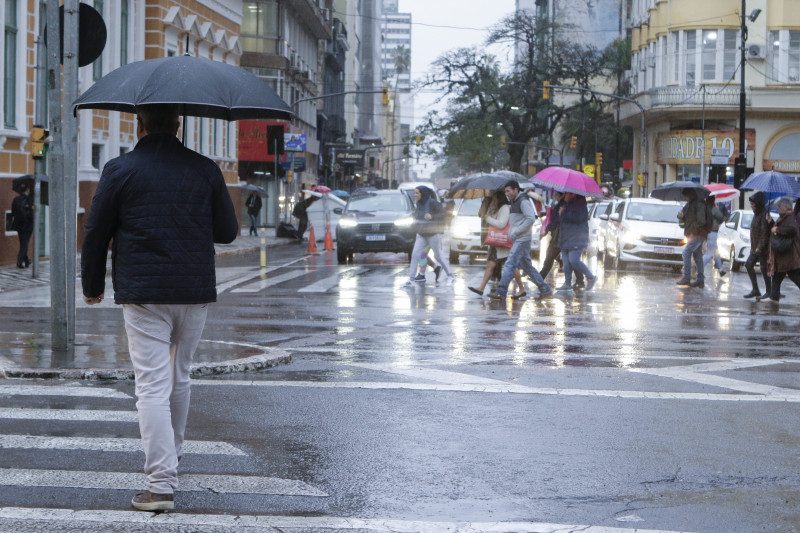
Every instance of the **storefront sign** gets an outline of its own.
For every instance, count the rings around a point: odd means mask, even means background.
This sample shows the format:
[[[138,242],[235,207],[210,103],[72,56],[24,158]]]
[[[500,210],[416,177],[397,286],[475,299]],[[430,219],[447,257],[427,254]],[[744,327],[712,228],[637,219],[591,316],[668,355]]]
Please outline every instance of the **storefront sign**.
[[[800,173],[800,160],[763,160],[763,169],[766,171],[773,170],[786,173]]]
[[[727,150],[727,164],[732,165],[738,152],[739,130],[720,131],[710,130],[678,130],[658,134],[656,141],[656,153],[657,163],[663,165],[692,165],[699,165],[702,157],[705,153],[705,163],[710,165],[713,150],[719,157],[724,157],[722,150]],[[745,136],[746,151],[755,150],[755,129],[745,129]]]
[[[359,167],[364,167],[364,157],[365,153],[364,150],[342,150],[336,152],[336,163],[342,165],[353,165]]]
[[[274,156],[268,154],[267,143],[267,135],[268,127],[274,125],[286,126],[284,123],[259,120],[242,120],[238,122],[238,159],[243,161],[260,162],[274,162]]]

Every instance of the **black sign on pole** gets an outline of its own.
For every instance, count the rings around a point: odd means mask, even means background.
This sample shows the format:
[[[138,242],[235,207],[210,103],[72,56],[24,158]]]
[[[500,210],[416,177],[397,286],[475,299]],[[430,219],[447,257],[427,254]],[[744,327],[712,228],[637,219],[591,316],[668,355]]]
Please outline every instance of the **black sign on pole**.
[[[277,152],[278,156],[284,154],[284,127],[281,125],[273,125],[267,127],[267,154],[273,155]]]
[[[79,67],[83,67],[92,63],[100,56],[103,51],[107,41],[107,29],[101,14],[90,5],[83,3],[79,3],[79,22],[78,37],[79,41],[78,50],[78,61]],[[60,5],[59,10],[61,53],[61,64],[63,64],[64,18],[64,5]],[[47,34],[45,31],[45,47],[47,43]]]

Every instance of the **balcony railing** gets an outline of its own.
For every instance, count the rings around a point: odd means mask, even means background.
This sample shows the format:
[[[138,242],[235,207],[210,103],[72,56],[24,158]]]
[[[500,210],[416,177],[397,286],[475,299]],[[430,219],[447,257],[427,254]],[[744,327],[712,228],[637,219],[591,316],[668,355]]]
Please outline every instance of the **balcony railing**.
[[[646,92],[650,98],[651,107],[668,106],[700,106],[705,105],[710,107],[719,106],[739,106],[740,88],[736,87],[703,86],[683,86],[681,87],[664,87],[652,89]],[[749,106],[750,98],[750,92],[746,90],[746,102]]]

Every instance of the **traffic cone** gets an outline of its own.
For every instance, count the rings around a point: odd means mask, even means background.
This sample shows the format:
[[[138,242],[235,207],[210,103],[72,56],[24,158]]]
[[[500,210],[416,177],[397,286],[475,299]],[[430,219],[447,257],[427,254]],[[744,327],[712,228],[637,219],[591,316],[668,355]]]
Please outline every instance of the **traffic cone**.
[[[310,224],[309,238],[309,242],[307,250],[307,254],[317,254],[318,252],[316,242],[315,234],[313,224]]]
[[[330,231],[330,226],[328,223],[326,226],[326,231],[324,239],[324,251],[333,251],[334,249],[332,235]]]

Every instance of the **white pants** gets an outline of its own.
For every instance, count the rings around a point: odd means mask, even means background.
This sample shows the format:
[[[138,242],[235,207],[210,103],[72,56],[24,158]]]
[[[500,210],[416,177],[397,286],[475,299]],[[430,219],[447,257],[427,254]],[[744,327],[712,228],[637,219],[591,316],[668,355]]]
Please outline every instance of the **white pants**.
[[[417,269],[419,259],[422,255],[426,247],[430,246],[436,261],[443,269],[448,277],[452,277],[452,273],[448,264],[444,260],[442,256],[441,243],[441,234],[437,234],[430,236],[424,236],[417,234],[411,257],[411,263],[409,269],[409,278],[414,279]]]
[[[194,353],[199,343],[207,315],[207,304],[183,305],[151,304],[124,304],[123,310],[131,360],[134,368],[140,430],[145,456],[146,489],[153,493],[173,493],[178,485],[177,472],[178,458],[181,453],[190,399],[190,367]]]

